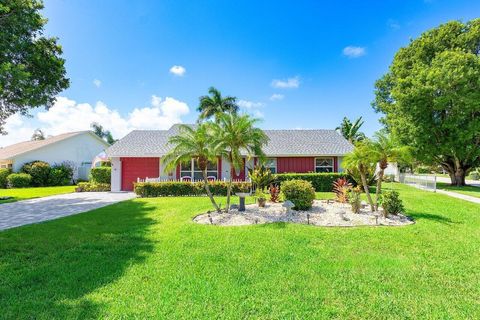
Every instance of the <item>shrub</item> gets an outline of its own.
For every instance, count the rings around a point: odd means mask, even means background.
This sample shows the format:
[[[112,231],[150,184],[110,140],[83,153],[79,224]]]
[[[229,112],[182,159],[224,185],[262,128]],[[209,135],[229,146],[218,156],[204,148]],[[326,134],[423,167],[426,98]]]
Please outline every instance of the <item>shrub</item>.
[[[51,166],[47,162],[41,161],[36,160],[31,162],[25,163],[20,170],[20,172],[28,174],[31,176],[31,184],[36,187],[49,185],[48,184],[51,170]]]
[[[279,195],[280,191],[279,186],[271,184],[269,188],[270,197],[270,201],[275,203],[279,201],[280,196]]]
[[[307,210],[311,208],[315,197],[315,190],[312,185],[309,181],[301,180],[290,180],[288,181],[284,181],[281,186],[281,190],[283,194],[285,199],[292,201],[295,205],[293,209],[298,210]]]
[[[0,168],[0,188],[6,188],[7,186],[7,177],[12,173],[10,169],[4,168]]]
[[[276,181],[281,185],[284,181],[293,180],[297,180],[299,179],[309,181],[317,192],[330,192],[332,189],[332,185],[335,180],[339,178],[346,178],[351,180],[349,175],[345,173],[283,173],[274,175]]]
[[[249,169],[249,176],[252,183],[255,188],[255,189],[259,189],[263,191],[266,187],[270,185],[274,180],[271,170],[262,165],[263,166],[257,166],[253,169]]]
[[[67,185],[71,183],[73,176],[73,166],[66,162],[63,162],[63,163],[52,166],[49,177],[49,181],[48,185],[53,186]]]
[[[348,200],[348,193],[351,188],[352,188],[352,184],[345,178],[339,178],[333,182],[333,192],[335,193],[337,201],[341,203],[346,203]]]
[[[142,197],[180,196],[202,196],[206,195],[203,182],[190,182],[168,181],[166,182],[146,182],[134,183],[134,192],[138,195]],[[218,196],[226,196],[227,192],[227,182],[221,181],[209,182],[210,189],[213,195]],[[245,182],[233,182],[232,187],[232,193],[241,192],[249,192],[251,188],[251,183]]]
[[[24,173],[13,173],[7,176],[7,183],[9,188],[25,188],[31,186],[32,180],[32,176],[28,174]]]
[[[382,194],[382,206],[384,210],[384,215],[386,216],[389,214],[396,215],[404,211],[403,203],[399,197],[399,193],[396,191],[384,191]]]
[[[87,182],[79,182],[77,186],[80,190],[78,191],[83,192],[99,192],[110,191],[111,187],[109,183],[105,183]]]
[[[359,213],[361,205],[361,196],[362,190],[360,186],[356,186],[358,187],[351,188],[348,192],[348,202],[350,203],[351,207],[353,213]]]
[[[90,172],[92,182],[101,183],[110,184],[111,180],[111,167],[95,167],[97,168],[92,168]]]

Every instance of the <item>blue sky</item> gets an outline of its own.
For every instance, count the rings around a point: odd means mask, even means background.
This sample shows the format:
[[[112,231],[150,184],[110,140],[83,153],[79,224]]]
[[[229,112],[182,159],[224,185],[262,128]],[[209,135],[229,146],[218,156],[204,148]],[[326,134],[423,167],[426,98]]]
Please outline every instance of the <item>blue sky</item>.
[[[100,122],[118,137],[135,128],[143,129],[164,128],[177,121],[194,122],[197,116],[198,97],[206,93],[209,86],[215,86],[226,95],[233,95],[241,99],[244,111],[263,117],[262,128],[335,128],[344,116],[351,118],[363,116],[365,120],[364,131],[369,135],[380,128],[378,121],[379,115],[374,113],[370,105],[373,98],[373,84],[387,69],[396,51],[422,32],[450,20],[470,20],[480,13],[480,1],[338,1],[326,3],[319,1],[102,1],[46,0],[44,14],[49,20],[45,33],[58,37],[63,48],[71,88],[61,93],[60,103],[53,111],[37,110],[31,119],[16,117],[7,125],[10,135],[0,138],[0,146],[29,136],[34,128],[40,127],[48,134],[55,134],[61,131],[87,129],[92,119]]]

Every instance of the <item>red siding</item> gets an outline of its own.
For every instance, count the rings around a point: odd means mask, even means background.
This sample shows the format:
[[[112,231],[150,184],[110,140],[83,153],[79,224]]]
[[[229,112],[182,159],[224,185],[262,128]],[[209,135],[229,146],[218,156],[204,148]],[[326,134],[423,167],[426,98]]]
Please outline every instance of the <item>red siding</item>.
[[[136,182],[138,177],[139,178],[145,179],[146,177],[150,177],[154,178],[159,177],[159,162],[160,158],[156,157],[150,157],[146,158],[138,157],[130,157],[126,158],[121,158],[122,170],[122,191],[133,191],[133,182]]]
[[[333,157],[334,167],[334,172],[338,172],[338,157]]]
[[[277,173],[304,173],[311,172],[315,171],[314,164],[314,157],[277,157]]]
[[[245,180],[245,158],[243,158],[243,164],[241,170],[239,174],[236,173],[234,168],[235,167],[231,166],[231,171],[233,174],[233,179],[236,180]]]
[[[217,168],[217,180],[221,180],[222,178],[222,158],[220,157],[218,157]]]

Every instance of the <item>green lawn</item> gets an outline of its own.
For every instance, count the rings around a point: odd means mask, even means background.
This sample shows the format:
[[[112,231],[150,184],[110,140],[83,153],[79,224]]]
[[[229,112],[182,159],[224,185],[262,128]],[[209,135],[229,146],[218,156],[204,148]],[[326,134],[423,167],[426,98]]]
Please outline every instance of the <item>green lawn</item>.
[[[75,186],[56,186],[54,187],[40,187],[30,188],[8,189],[0,189],[0,197],[9,196],[14,198],[7,200],[0,200],[0,203],[11,202],[28,199],[35,198],[43,197],[52,195],[69,193],[74,192]]]
[[[463,319],[480,318],[480,205],[396,184],[387,187],[400,190],[408,214],[416,220],[416,224],[403,227],[326,228],[282,223],[239,227],[223,227],[194,224],[191,219],[197,214],[211,208],[207,198],[176,198],[136,199],[86,213],[36,225],[32,225],[0,232],[0,318],[68,319],[75,318],[189,318],[216,319],[220,318],[317,319],[337,318],[400,319],[410,318]]]
[[[437,184],[437,188],[440,189],[444,190],[451,191],[467,195],[480,198],[480,187],[468,186],[459,187],[455,186],[453,186],[449,185],[451,184],[438,182]]]

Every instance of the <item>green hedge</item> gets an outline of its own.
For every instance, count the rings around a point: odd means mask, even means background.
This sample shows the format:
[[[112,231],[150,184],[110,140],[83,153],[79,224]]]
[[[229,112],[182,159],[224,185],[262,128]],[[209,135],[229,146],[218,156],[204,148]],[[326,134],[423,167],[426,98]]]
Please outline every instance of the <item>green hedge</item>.
[[[283,173],[275,175],[275,179],[280,185],[283,181],[294,180],[301,180],[310,181],[316,192],[328,192],[332,191],[332,186],[334,181],[339,178],[347,178],[352,184],[354,181],[348,174],[344,173]]]
[[[7,178],[7,183],[9,188],[23,188],[30,187],[32,182],[32,177],[30,174],[22,173],[12,173],[14,174],[10,174]]]
[[[206,195],[203,182],[187,182],[169,181],[167,182],[146,182],[134,183],[134,192],[138,195],[142,197],[180,196],[202,196]],[[220,196],[226,196],[227,192],[227,182],[221,181],[209,182],[210,189],[213,195]],[[249,192],[251,188],[251,183],[247,182],[233,182],[232,193],[241,192]]]
[[[31,176],[31,185],[35,187],[41,187],[49,185],[49,179],[51,168],[50,164],[44,161],[37,160],[26,163],[21,167],[20,172],[28,174]]]
[[[105,183],[87,182],[82,182],[78,183],[77,188],[79,189],[78,192],[99,192],[110,191],[111,187],[109,183]]]
[[[111,180],[111,167],[95,167],[97,168],[92,168],[90,172],[91,178],[92,181],[98,183],[110,184]]]
[[[8,183],[7,178],[12,172],[11,173],[11,169],[4,168],[0,168],[0,188],[6,188]]]

